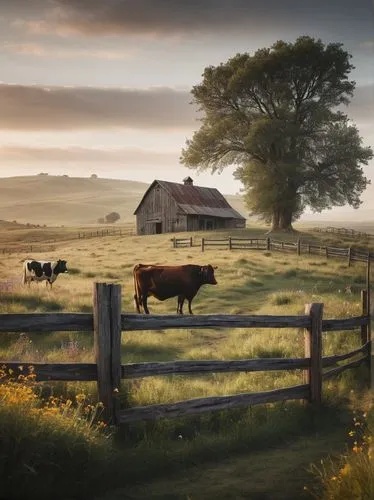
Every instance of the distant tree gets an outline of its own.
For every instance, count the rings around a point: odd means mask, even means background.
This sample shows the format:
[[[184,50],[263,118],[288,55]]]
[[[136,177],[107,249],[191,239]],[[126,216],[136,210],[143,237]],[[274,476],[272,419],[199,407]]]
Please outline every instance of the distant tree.
[[[91,174],[90,178],[93,179],[97,179],[98,178],[97,174]]]
[[[259,49],[253,56],[247,53],[237,55],[220,65],[207,67],[204,71],[202,83],[193,87],[192,94],[203,115],[201,127],[186,144],[181,156],[181,162],[188,167],[202,170],[221,171],[226,166],[237,165],[234,176],[243,183],[246,203],[251,212],[272,223],[272,229],[292,229],[292,221],[296,220],[308,206],[315,211],[347,204],[355,208],[361,204],[360,198],[368,183],[362,168],[374,156],[371,148],[362,146],[362,140],[356,127],[339,108],[349,103],[356,84],[347,77],[353,68],[350,62],[351,56],[337,43],[324,44],[319,40],[304,36],[297,39],[295,43],[277,42],[270,48]]]
[[[105,221],[108,223],[114,223],[118,220],[120,219],[120,215],[116,212],[112,212],[105,216]]]
[[[63,177],[67,178],[70,177],[66,174],[64,174]]]
[[[42,176],[48,176],[48,173],[41,172],[37,175]]]

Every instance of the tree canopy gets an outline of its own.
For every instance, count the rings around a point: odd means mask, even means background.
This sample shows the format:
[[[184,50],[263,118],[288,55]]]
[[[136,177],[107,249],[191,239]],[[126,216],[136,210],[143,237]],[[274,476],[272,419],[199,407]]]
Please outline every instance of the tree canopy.
[[[114,223],[118,220],[120,219],[120,215],[116,212],[111,212],[105,216],[105,222],[108,223]]]
[[[337,43],[324,44],[319,40],[305,36],[297,39],[295,43],[277,42],[271,47],[258,50],[253,54],[238,54],[221,65],[205,67],[202,83],[192,88],[193,101],[203,115],[200,128],[182,150],[181,161],[186,166],[200,170],[222,171],[226,166],[237,165],[234,176],[243,183],[246,203],[251,212],[271,222],[273,229],[290,229],[292,222],[299,217],[307,206],[316,211],[347,204],[356,208],[361,204],[360,197],[369,182],[365,176],[362,167],[374,156],[371,148],[363,146],[358,130],[341,108],[349,103],[356,84],[347,78],[353,68],[350,55]]]

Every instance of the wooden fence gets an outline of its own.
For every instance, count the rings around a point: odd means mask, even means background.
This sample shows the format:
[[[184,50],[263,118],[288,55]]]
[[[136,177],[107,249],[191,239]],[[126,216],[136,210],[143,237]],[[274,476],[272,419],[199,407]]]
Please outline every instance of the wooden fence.
[[[371,342],[369,306],[369,296],[366,291],[362,291],[362,315],[345,319],[323,319],[323,304],[306,304],[305,315],[295,316],[198,315],[194,316],[121,314],[121,286],[95,282],[93,293],[93,313],[64,313],[0,314],[0,332],[15,332],[94,331],[94,341],[95,363],[30,363],[34,368],[37,381],[97,381],[99,400],[104,403],[106,410],[106,419],[116,425],[141,420],[147,420],[165,417],[176,417],[256,404],[287,400],[305,399],[318,407],[322,394],[322,381],[349,369],[365,363],[370,371]],[[304,329],[305,345],[305,358],[279,358],[253,359],[220,361],[202,360],[121,364],[121,332],[168,329],[198,328],[291,328]],[[160,404],[120,410],[118,397],[121,379],[157,375],[287,370],[304,369],[304,383],[296,386],[263,392],[192,399],[170,404]],[[349,330],[360,328],[360,347],[346,354],[322,357],[322,332]],[[15,374],[20,373],[19,367],[23,362],[0,362],[0,366],[13,369]],[[342,365],[337,364],[347,360],[352,360]]]
[[[18,245],[19,246],[7,246],[0,249],[0,253],[5,254],[30,252],[53,252],[56,248],[56,244],[66,242],[73,241],[79,239],[88,239],[97,237],[114,236],[130,236],[135,235],[135,231],[130,229],[123,228],[121,229],[104,229],[81,232],[71,234],[66,237],[57,238],[48,240],[30,242]]]
[[[368,238],[374,235],[369,234],[365,232],[358,231],[353,229],[349,229],[340,227],[333,227],[329,226],[327,227],[314,227],[312,230],[317,232],[330,233],[342,235],[349,237],[361,237]]]
[[[374,254],[367,251],[359,250],[352,247],[344,248],[320,245],[304,242],[300,239],[294,242],[277,240],[269,238],[242,238],[232,237],[217,239],[219,238],[201,238],[201,241],[194,244],[192,237],[190,238],[172,238],[173,248],[196,247],[200,247],[202,252],[209,248],[219,248],[229,250],[254,250],[292,252],[298,255],[307,254],[321,255],[327,258],[345,258],[349,266],[353,261],[365,262],[374,260]]]

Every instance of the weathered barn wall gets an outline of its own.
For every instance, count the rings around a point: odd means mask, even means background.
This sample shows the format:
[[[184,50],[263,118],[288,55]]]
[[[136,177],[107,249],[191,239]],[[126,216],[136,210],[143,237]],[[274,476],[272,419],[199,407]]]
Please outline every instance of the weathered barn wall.
[[[156,184],[148,193],[145,198],[137,213],[137,234],[141,235],[146,234],[156,234],[158,233],[187,231],[187,221],[185,216],[181,216],[177,214],[178,208],[176,203],[166,191]]]

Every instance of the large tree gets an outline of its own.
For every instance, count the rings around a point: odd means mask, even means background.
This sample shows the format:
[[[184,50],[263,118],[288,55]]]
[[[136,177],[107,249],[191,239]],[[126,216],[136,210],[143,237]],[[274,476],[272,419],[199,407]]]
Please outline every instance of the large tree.
[[[360,197],[369,182],[363,173],[362,165],[366,165],[373,155],[371,148],[363,146],[358,130],[340,109],[349,103],[356,83],[347,79],[353,67],[350,62],[351,57],[338,42],[325,45],[320,41],[306,36],[297,39],[295,43],[276,42],[272,47],[258,50],[252,57],[249,53],[239,54],[220,65],[207,67],[203,74],[203,81],[192,89],[193,100],[202,114],[201,127],[186,144],[186,148],[182,150],[181,161],[186,166],[200,170],[222,171],[225,166],[236,165],[235,177],[243,182],[246,202],[251,211],[272,223],[272,229],[291,229],[293,220],[297,219],[307,206],[316,211],[341,205],[348,204],[356,208],[361,204]]]

